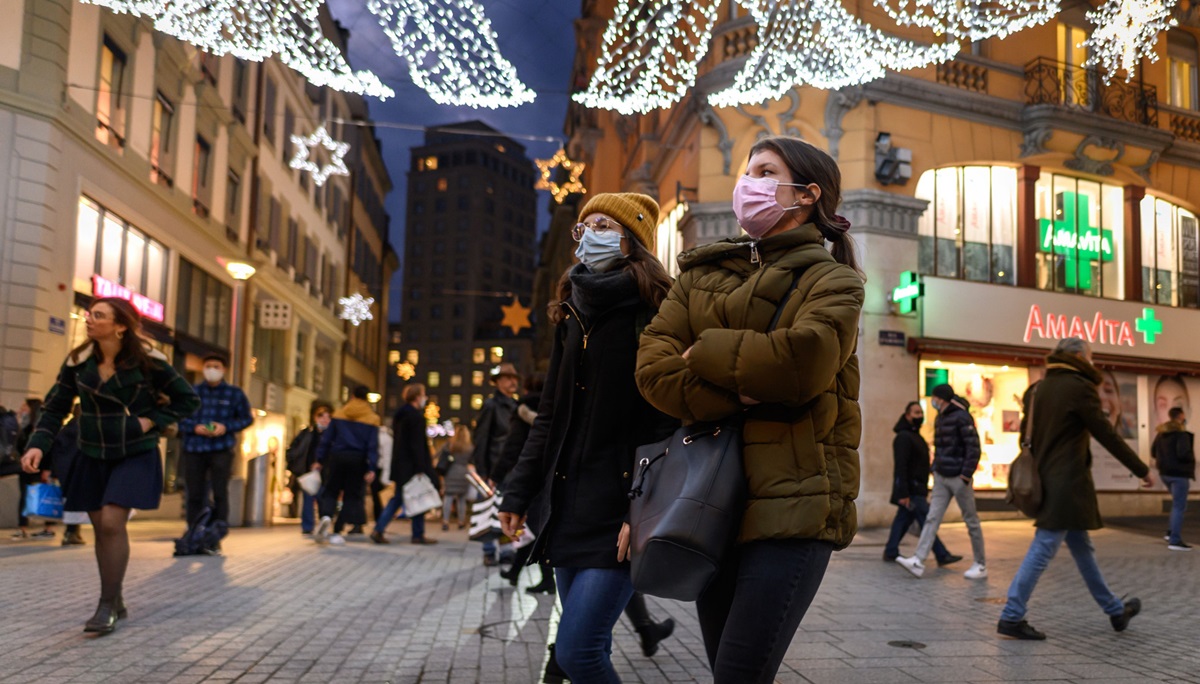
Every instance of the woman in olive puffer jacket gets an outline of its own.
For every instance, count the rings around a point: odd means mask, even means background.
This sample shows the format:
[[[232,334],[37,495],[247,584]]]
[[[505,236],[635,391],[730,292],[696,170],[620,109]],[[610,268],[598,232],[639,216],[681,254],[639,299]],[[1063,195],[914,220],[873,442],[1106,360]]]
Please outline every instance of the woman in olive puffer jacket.
[[[834,213],[840,201],[840,172],[830,156],[795,138],[776,137],[759,140],[751,150],[747,170],[734,190],[733,209],[747,236],[703,246],[680,256],[681,274],[642,338],[636,372],[638,387],[653,406],[686,422],[720,420],[744,411],[743,451],[749,494],[737,546],[698,603],[702,633],[716,683],[772,682],[787,648],[821,582],[833,550],[846,547],[855,535],[861,425],[856,337],[864,293],[846,221]],[[779,306],[783,309],[776,331],[764,333]]]

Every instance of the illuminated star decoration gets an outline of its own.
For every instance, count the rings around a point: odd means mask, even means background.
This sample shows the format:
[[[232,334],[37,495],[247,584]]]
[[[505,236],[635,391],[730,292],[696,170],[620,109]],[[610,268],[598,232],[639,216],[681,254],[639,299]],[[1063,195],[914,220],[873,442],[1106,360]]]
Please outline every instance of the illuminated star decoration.
[[[290,168],[310,171],[314,184],[318,187],[322,186],[330,175],[348,176],[349,172],[344,159],[350,148],[350,144],[334,140],[329,135],[323,123],[309,136],[291,135],[291,141],[296,145],[296,151],[289,163]],[[312,147],[324,147],[329,154],[329,163],[320,166],[312,159]]]
[[[1151,63],[1159,60],[1155,48],[1159,34],[1178,24],[1171,11],[1176,5],[1176,0],[1110,0],[1085,16],[1095,27],[1091,35],[1080,44],[1087,47],[1089,55],[1084,63],[1086,67],[1102,66],[1105,71],[1102,78],[1108,84],[1117,70],[1124,70],[1126,83],[1133,79],[1139,60],[1146,57]]]
[[[514,296],[512,303],[506,306],[500,306],[504,316],[500,326],[511,328],[510,329],[515,336],[522,330],[531,327],[530,317],[531,309],[523,306],[518,298]]]
[[[631,4],[629,0],[619,0],[604,34],[602,53],[586,91],[572,95],[575,101],[586,106],[614,110],[626,115],[668,107],[681,100],[696,80],[698,64],[708,52],[713,27],[717,19],[719,2],[712,0],[689,1],[681,0],[645,0]]]
[[[864,83],[883,77],[886,70],[905,70],[952,59],[961,48],[957,42],[928,46],[888,35],[858,20],[845,9],[840,0],[738,0],[752,15],[759,27],[758,43],[735,78],[732,86],[709,96],[712,106],[725,107],[746,104],[758,104],[780,98],[796,85],[806,84],[821,89],[832,90]]]
[[[444,105],[492,108],[515,106],[533,101],[537,95],[518,79],[514,66],[500,54],[492,27],[480,4],[474,0],[370,0],[367,7],[378,17],[381,27],[391,40],[395,52],[406,60],[412,80],[437,102]]]
[[[534,160],[540,171],[540,176],[535,186],[537,190],[549,190],[557,203],[561,204],[571,193],[585,194],[587,191],[580,179],[586,165],[585,163],[572,161],[567,156],[564,149],[560,148],[552,158]],[[556,181],[552,180],[553,170],[560,168],[568,174],[568,180],[561,184]]]
[[[917,26],[931,29],[937,34],[948,34],[962,40],[979,41],[994,37],[1004,38],[1018,31],[1047,22],[1059,12],[1059,0],[874,0],[875,4],[900,24]]]
[[[365,321],[373,320],[373,315],[370,310],[371,305],[376,301],[372,298],[364,298],[360,293],[356,293],[347,297],[343,297],[338,300],[342,310],[339,316],[341,319],[349,321],[356,327]]]
[[[155,29],[191,44],[214,55],[230,54],[242,59],[259,62],[277,55],[282,63],[298,72],[314,85],[386,99],[395,93],[370,71],[352,71],[337,45],[324,36],[320,27],[319,9],[324,0],[82,0],[115,11],[153,19]]]

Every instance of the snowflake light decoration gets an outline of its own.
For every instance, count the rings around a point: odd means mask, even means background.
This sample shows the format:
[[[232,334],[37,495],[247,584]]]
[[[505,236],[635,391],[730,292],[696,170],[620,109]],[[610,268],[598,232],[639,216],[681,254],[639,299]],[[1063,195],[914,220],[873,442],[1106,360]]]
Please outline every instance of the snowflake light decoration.
[[[349,321],[356,327],[365,321],[373,320],[373,315],[370,309],[375,300],[369,297],[365,298],[359,293],[355,293],[347,297],[339,298],[339,304],[342,308],[339,318]]]
[[[580,179],[586,165],[585,163],[570,160],[567,156],[564,149],[560,148],[552,158],[534,160],[541,173],[534,188],[540,190],[549,190],[557,203],[561,204],[567,196],[573,193],[585,194],[587,191]],[[552,179],[553,171],[559,168],[568,173],[568,180],[562,184]]]
[[[858,20],[846,10],[839,0],[738,0],[754,18],[759,27],[758,43],[729,88],[708,96],[711,105],[721,107],[760,103],[780,98],[795,85],[805,84],[829,90],[860,84],[882,77],[887,69],[904,70],[949,60],[961,49],[957,42],[927,46],[885,34]]]
[[[613,16],[604,33],[602,53],[586,91],[573,95],[572,99],[586,106],[615,110],[626,115],[668,107],[681,100],[696,80],[698,65],[707,53],[718,12],[719,1],[647,0],[632,3],[628,0],[618,0]]]
[[[291,141],[296,145],[296,152],[288,164],[291,168],[309,171],[316,187],[322,186],[330,175],[350,175],[344,159],[350,148],[350,144],[332,139],[322,123],[311,136],[291,135]],[[330,155],[329,163],[319,166],[312,158],[312,147],[323,147]]]
[[[1105,4],[1087,14],[1087,19],[1096,27],[1092,33],[1081,45],[1088,47],[1089,56],[1083,65],[1088,67],[1101,66],[1105,71],[1103,78],[1106,84],[1111,82],[1112,77],[1118,69],[1125,71],[1127,83],[1133,78],[1140,59],[1145,58],[1152,62],[1159,60],[1154,48],[1160,33],[1177,25],[1177,20],[1171,15],[1177,0],[1109,0]]]
[[[494,32],[480,4],[474,0],[370,0],[367,7],[377,16],[384,31],[391,40],[396,53],[406,60],[412,80],[440,104],[486,108],[515,106],[533,101],[537,95],[518,79],[514,67],[500,53]]]
[[[232,54],[242,59],[259,62],[277,55],[282,63],[300,73],[314,85],[386,99],[395,93],[369,71],[352,71],[338,47],[321,32],[318,12],[323,0],[82,0],[88,3],[105,7],[115,12],[143,16],[153,20],[155,29],[189,43],[214,55]]]
[[[948,34],[962,40],[978,41],[993,37],[1003,38],[1018,31],[1047,22],[1059,12],[1059,0],[874,0],[875,5],[883,10],[899,24],[917,26],[932,29],[937,35]]]

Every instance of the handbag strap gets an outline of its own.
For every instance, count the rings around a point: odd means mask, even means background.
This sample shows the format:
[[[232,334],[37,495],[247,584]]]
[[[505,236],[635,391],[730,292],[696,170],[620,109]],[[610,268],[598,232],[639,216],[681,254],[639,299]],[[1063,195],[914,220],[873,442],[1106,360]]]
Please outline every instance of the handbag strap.
[[[765,332],[768,333],[773,332],[776,328],[782,315],[783,311],[790,296],[797,287],[801,274],[795,271],[791,284],[781,299],[770,323]]]
[[[1025,437],[1021,445],[1028,449],[1032,452],[1032,430],[1034,421],[1036,398],[1037,393],[1040,386],[1040,381],[1032,387],[1030,396],[1028,413],[1026,417],[1025,430]]]

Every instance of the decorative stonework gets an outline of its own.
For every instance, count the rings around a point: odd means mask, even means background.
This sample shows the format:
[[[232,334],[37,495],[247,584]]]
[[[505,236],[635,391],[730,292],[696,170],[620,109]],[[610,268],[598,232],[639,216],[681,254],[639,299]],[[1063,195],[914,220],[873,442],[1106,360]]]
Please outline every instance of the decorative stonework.
[[[1048,151],[1046,146],[1053,134],[1053,129],[1049,126],[1037,126],[1025,131],[1023,140],[1020,151],[1020,155],[1022,158],[1046,153]]]
[[[720,117],[706,101],[696,99],[698,120],[704,125],[713,128],[719,134],[718,148],[722,154],[723,160],[723,175],[731,175],[733,141],[730,137],[727,129]]]
[[[690,249],[724,239],[740,236],[742,232],[729,203],[724,202],[690,204],[688,213],[681,227],[684,249]]]
[[[1150,173],[1152,168],[1159,160],[1161,155],[1159,151],[1153,151],[1145,164],[1131,168],[1133,171],[1149,184],[1151,184],[1151,178]]]
[[[918,222],[928,205],[929,201],[909,196],[870,189],[859,189],[845,192],[838,212],[852,223],[851,233],[882,233],[916,238],[918,230]]]
[[[844,133],[841,124],[844,117],[848,112],[856,107],[864,99],[864,88],[860,86],[853,86],[829,92],[824,117],[824,126],[821,132],[827,139],[828,154],[836,161],[839,155],[840,141]]]
[[[1076,148],[1074,158],[1065,161],[1064,166],[1069,169],[1100,176],[1112,176],[1114,172],[1113,164],[1120,161],[1125,156],[1125,144],[1119,140],[1091,135],[1084,138]],[[1115,156],[1108,158],[1096,158],[1088,155],[1087,150],[1093,147],[1108,150],[1115,152]]]

